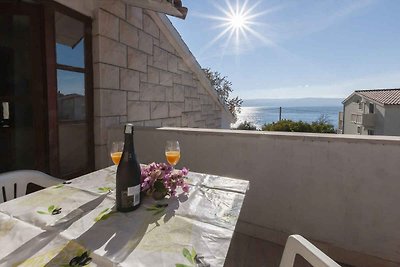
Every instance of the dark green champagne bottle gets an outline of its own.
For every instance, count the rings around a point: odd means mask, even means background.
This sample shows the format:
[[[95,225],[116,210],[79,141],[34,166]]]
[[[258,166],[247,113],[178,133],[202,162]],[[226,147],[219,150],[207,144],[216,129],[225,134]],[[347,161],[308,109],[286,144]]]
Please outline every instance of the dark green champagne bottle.
[[[134,129],[132,124],[126,124],[124,132],[125,134],[125,140],[124,147],[120,162],[117,169],[116,180],[116,198],[117,210],[121,212],[127,212],[132,211],[136,209],[140,206],[141,201],[140,196],[141,188],[140,184],[141,178],[141,169],[136,157],[134,147]]]

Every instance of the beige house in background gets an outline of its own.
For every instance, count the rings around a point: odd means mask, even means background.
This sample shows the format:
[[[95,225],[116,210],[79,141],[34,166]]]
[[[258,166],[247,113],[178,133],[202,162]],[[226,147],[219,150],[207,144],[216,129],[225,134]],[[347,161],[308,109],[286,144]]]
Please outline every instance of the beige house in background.
[[[357,90],[342,102],[344,106],[343,119],[343,134],[376,135],[400,136],[400,89],[374,89],[372,90]]]
[[[70,178],[110,165],[109,150],[109,129],[128,122],[138,126],[158,127],[163,126],[206,128],[229,128],[233,118],[227,107],[223,104],[198,63],[165,13],[183,17],[178,13],[186,8],[172,6],[167,0],[56,0],[52,1],[34,0],[24,1],[5,0],[0,2],[0,58],[2,58],[0,84],[0,141],[0,172],[22,169],[37,169],[57,177]]]

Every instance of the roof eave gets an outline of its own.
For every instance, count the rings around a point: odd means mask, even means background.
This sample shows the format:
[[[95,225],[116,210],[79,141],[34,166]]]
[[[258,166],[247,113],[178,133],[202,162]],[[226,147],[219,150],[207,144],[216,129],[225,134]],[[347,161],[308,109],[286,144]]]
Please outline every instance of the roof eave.
[[[188,12],[187,8],[182,6],[182,2],[178,0],[176,4],[173,0],[170,2],[166,0],[123,0],[126,4],[138,7],[145,9],[154,11],[166,14],[183,19],[185,19]]]

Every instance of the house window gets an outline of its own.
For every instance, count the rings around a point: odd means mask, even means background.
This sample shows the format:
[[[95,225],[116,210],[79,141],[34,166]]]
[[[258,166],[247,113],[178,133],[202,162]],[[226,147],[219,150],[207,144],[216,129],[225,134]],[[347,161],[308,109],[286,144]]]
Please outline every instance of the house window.
[[[362,115],[358,114],[351,114],[351,122],[355,123],[360,124],[362,119]]]
[[[362,115],[359,115],[359,113],[356,117],[356,122],[357,124],[361,124],[362,119]]]
[[[362,132],[361,127],[362,126],[357,126],[357,134],[360,134],[360,136]]]
[[[376,113],[374,111],[374,107],[375,107],[374,103],[369,103],[369,113],[374,114],[372,113]]]
[[[363,109],[363,102],[361,101],[357,101],[358,105],[358,109],[361,110]]]
[[[374,135],[374,130],[368,130],[368,135]]]

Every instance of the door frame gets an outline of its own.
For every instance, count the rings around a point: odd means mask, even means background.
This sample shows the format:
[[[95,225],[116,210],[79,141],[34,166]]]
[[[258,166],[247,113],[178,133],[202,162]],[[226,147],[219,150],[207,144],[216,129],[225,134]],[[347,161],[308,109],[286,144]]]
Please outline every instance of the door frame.
[[[61,178],[71,178],[85,174],[94,170],[94,136],[93,79],[92,40],[92,19],[57,2],[45,0],[37,0],[33,3],[25,3],[18,1],[8,1],[1,4],[1,13],[11,14],[12,11],[22,15],[27,14],[32,18],[32,23],[36,25],[34,34],[39,37],[30,39],[36,39],[35,43],[32,47],[32,55],[36,57],[32,64],[39,67],[33,67],[32,71],[39,75],[33,75],[35,80],[32,80],[32,94],[36,93],[40,105],[34,105],[34,109],[35,116],[42,116],[33,123],[40,123],[42,127],[35,127],[35,149],[36,160],[40,163],[35,164],[37,169]],[[57,72],[56,51],[55,28],[55,11],[74,18],[84,23],[85,31],[84,35],[85,41],[84,45],[85,53],[84,57],[85,65],[85,71],[86,123],[88,127],[87,136],[88,163],[85,169],[73,174],[64,177],[60,177],[59,154],[59,139],[57,105]],[[41,53],[34,53],[35,49],[40,49]]]
[[[37,1],[42,4],[44,14],[43,18],[44,26],[43,36],[45,48],[46,76],[48,106],[48,151],[49,173],[55,176],[60,177],[59,154],[59,138],[57,108],[57,70],[60,65],[57,64],[56,55],[55,23],[55,11],[64,14],[83,22],[85,29],[84,57],[85,67],[85,82],[86,114],[86,121],[88,128],[87,134],[88,146],[88,165],[86,169],[60,178],[64,178],[73,178],[85,174],[94,170],[94,130],[93,85],[92,39],[92,20],[91,18],[58,3],[42,0]]]

